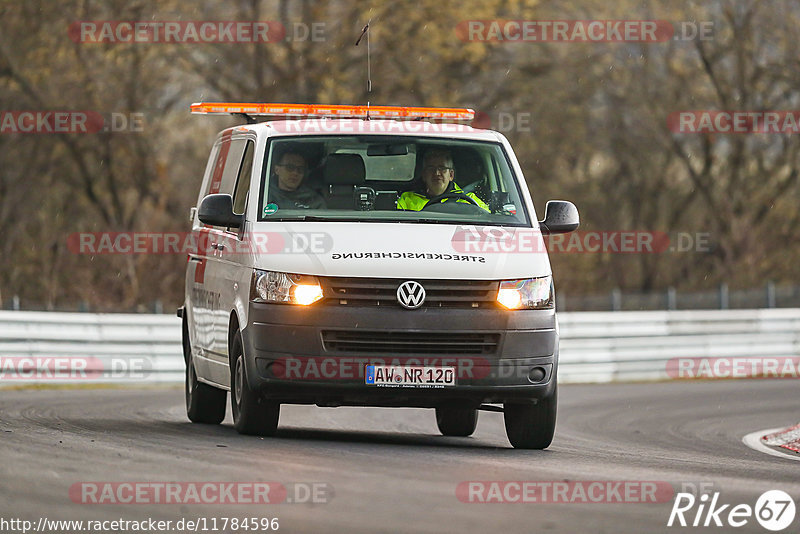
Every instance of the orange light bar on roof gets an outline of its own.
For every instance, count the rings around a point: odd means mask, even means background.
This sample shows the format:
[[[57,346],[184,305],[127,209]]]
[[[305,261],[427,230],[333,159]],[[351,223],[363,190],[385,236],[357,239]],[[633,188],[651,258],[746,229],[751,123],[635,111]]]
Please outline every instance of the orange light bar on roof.
[[[472,109],[462,108],[397,107],[393,106],[359,106],[337,105],[265,103],[196,103],[191,105],[191,114],[244,114],[254,116],[287,116],[317,118],[327,117],[348,118],[418,119],[423,118],[460,120],[472,120],[475,114]]]

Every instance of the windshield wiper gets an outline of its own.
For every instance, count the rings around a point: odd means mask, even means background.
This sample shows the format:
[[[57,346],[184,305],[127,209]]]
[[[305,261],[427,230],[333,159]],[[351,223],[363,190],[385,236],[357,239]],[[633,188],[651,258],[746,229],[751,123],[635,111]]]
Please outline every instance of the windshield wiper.
[[[309,215],[295,215],[297,216],[292,216],[273,218],[272,217],[260,220],[263,222],[274,221],[288,221],[286,222],[299,221],[323,222],[338,221],[363,221],[363,219],[352,217],[344,217],[332,215],[333,216]]]
[[[429,218],[364,218],[356,216],[339,216],[331,215],[327,216],[317,215],[302,215],[287,216],[278,218],[272,217],[260,220],[263,222],[276,221],[284,221],[288,222],[299,221],[324,222],[364,222],[387,223],[403,223],[426,224],[459,224],[463,225],[478,224],[492,224],[484,221],[456,220],[451,219]]]
[[[418,218],[408,221],[403,221],[406,222],[420,223],[435,224],[453,224],[454,222],[458,222],[463,225],[463,222],[444,219],[424,218]]]

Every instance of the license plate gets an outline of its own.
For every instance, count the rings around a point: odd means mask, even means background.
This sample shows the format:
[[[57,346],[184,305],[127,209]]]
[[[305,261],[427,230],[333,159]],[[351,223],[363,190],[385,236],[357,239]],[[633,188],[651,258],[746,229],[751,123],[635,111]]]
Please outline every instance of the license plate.
[[[387,387],[410,387],[433,388],[456,386],[455,367],[400,366],[390,365],[366,365],[365,381],[367,385]]]

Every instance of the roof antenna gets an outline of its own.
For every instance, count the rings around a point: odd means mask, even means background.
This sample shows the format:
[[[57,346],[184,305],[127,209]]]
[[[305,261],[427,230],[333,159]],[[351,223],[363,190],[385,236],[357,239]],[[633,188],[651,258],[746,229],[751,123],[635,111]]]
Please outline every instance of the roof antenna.
[[[371,18],[363,28],[361,33],[354,46],[358,46],[364,36],[366,35],[367,53],[368,80],[367,81],[367,115],[366,119],[370,120],[369,110],[370,106],[370,102],[369,100],[371,93],[372,86],[371,83],[371,65],[370,50],[369,27],[371,22]]]

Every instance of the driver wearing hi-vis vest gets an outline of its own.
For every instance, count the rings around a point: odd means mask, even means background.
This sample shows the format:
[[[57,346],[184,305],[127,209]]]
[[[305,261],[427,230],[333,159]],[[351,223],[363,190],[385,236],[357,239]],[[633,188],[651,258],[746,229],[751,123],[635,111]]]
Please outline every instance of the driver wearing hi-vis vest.
[[[468,197],[474,201],[476,205],[488,212],[490,210],[486,203],[473,193],[464,193],[454,181],[454,169],[452,156],[450,151],[435,149],[424,153],[422,169],[423,187],[418,191],[411,191],[403,193],[399,198],[397,204],[397,209],[421,211],[431,199],[442,196],[446,193],[452,194],[442,198],[440,202],[452,201],[464,203],[471,203],[465,198],[458,198],[459,195]]]

